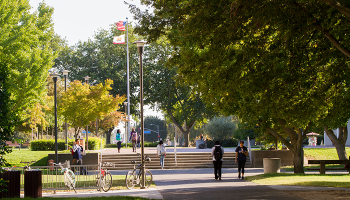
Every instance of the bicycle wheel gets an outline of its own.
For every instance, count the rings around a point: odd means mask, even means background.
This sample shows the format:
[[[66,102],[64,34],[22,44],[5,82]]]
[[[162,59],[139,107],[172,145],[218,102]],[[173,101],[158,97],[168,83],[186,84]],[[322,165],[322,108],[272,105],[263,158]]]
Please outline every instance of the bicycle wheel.
[[[128,171],[128,174],[127,172],[125,180],[126,184],[126,187],[129,189],[133,189],[135,185],[135,181],[136,177],[134,172],[132,171]]]
[[[145,184],[144,188],[148,188],[151,184],[153,179],[152,177],[152,173],[150,171],[146,170],[145,173]],[[140,181],[140,186],[142,189],[142,181]],[[142,180],[141,175],[140,176],[140,180]]]
[[[65,181],[64,179],[65,184],[68,189],[74,189],[75,191],[75,177],[74,173],[70,170],[67,170],[65,173]]]
[[[112,185],[112,176],[110,172],[106,172],[105,174],[106,175],[102,177],[102,187],[103,191],[107,192],[111,187]]]

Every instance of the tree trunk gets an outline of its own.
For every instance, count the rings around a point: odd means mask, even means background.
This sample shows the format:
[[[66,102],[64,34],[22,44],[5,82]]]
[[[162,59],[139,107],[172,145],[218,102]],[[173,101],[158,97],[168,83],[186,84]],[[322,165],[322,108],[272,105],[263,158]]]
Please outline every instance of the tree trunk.
[[[298,151],[300,152],[293,152],[294,156],[293,159],[294,169],[294,173],[304,173],[303,164],[303,160],[302,151]]]
[[[345,147],[348,135],[347,128],[348,127],[340,127],[339,130],[339,134],[338,139],[336,136],[333,131],[334,130],[328,129],[328,126],[325,126],[325,131],[327,135],[333,143],[337,151],[338,156],[339,160],[348,160],[348,158],[347,154],[345,150]]]
[[[105,131],[106,137],[106,144],[111,144],[111,138],[110,140],[111,134],[111,132],[114,130],[112,129],[107,130],[109,131]]]

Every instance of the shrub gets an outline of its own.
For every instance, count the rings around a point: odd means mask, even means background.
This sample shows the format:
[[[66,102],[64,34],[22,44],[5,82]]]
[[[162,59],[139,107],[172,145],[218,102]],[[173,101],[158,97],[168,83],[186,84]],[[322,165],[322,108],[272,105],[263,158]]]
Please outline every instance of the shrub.
[[[237,147],[238,145],[238,140],[234,139],[222,139],[220,140],[219,140],[222,147]],[[213,147],[216,140],[215,141],[213,140],[208,140],[206,141],[207,145],[207,148],[211,148]]]
[[[55,151],[55,140],[53,139],[42,139],[44,140],[39,140],[31,141],[31,143],[30,147],[32,151]],[[101,139],[96,137],[92,137],[90,138],[89,139],[89,150],[96,150],[100,149]],[[57,139],[58,150],[60,151],[65,150],[65,141],[60,139],[58,141]],[[69,139],[68,142],[68,146],[71,147],[73,146],[74,139]],[[105,145],[105,141],[103,139],[102,141],[102,145]]]

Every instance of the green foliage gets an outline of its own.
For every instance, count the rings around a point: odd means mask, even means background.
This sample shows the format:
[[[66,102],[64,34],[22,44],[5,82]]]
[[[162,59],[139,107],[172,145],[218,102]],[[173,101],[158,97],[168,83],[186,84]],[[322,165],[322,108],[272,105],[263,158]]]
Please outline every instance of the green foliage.
[[[31,141],[30,146],[31,150],[34,151],[54,151],[55,149],[55,140],[53,139],[45,139],[41,140],[37,140]],[[89,146],[89,150],[99,150],[101,146],[101,139],[97,137],[89,137],[89,141],[88,142]],[[60,140],[57,140],[58,150],[59,151],[65,150],[65,142],[66,141],[58,139]],[[70,139],[69,141],[68,139],[68,144],[71,148],[73,145],[74,139]],[[102,144],[103,146],[105,145],[105,141],[104,140]]]
[[[159,127],[159,134],[163,141],[165,141],[167,137],[166,121],[159,118],[160,117],[154,116],[146,116],[144,120],[144,124],[145,130],[152,130],[150,134],[144,134],[144,138],[146,142],[157,142],[158,140],[158,136],[157,132]],[[158,126],[158,127],[156,126],[157,124]],[[139,127],[140,126],[136,127],[139,128]],[[153,125],[150,124],[155,124]]]
[[[145,142],[144,145],[144,147],[157,147],[158,143],[158,142],[153,143],[151,142]],[[117,148],[117,144],[107,144],[106,143],[105,148]],[[124,147],[125,149],[125,143],[122,143],[121,145],[122,149]],[[128,143],[127,145],[128,147],[132,147],[132,143]]]
[[[236,126],[231,116],[227,117],[222,116],[220,117],[215,117],[208,121],[210,122],[205,125],[205,130],[208,135],[214,140],[218,140],[227,139],[231,138],[233,133],[236,128]]]
[[[218,141],[220,142],[221,146],[226,147],[237,147],[238,145],[238,140],[233,138],[231,139],[222,139]],[[213,147],[216,140],[208,140],[206,141],[207,145],[207,148],[211,148]]]
[[[259,134],[256,129],[257,128],[253,128],[247,123],[245,123],[240,121],[238,122],[237,123],[237,129],[235,129],[233,133],[233,137],[239,140],[246,140],[248,136],[251,139],[257,138]]]

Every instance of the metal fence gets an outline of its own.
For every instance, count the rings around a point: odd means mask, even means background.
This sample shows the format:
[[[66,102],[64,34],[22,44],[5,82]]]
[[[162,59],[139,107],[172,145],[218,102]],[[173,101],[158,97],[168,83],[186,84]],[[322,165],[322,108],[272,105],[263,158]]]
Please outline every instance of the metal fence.
[[[61,171],[60,166],[33,166],[30,170],[40,170],[42,173],[42,190],[54,190],[52,191],[61,190],[67,190],[64,183],[64,175]],[[96,181],[97,176],[99,172],[99,165],[70,165],[70,169],[74,172],[75,176],[76,183],[75,185],[76,189],[93,189],[97,188]],[[14,167],[10,170],[17,170],[21,171],[20,183],[21,191],[25,190],[24,189],[24,171],[25,171],[24,167]]]

